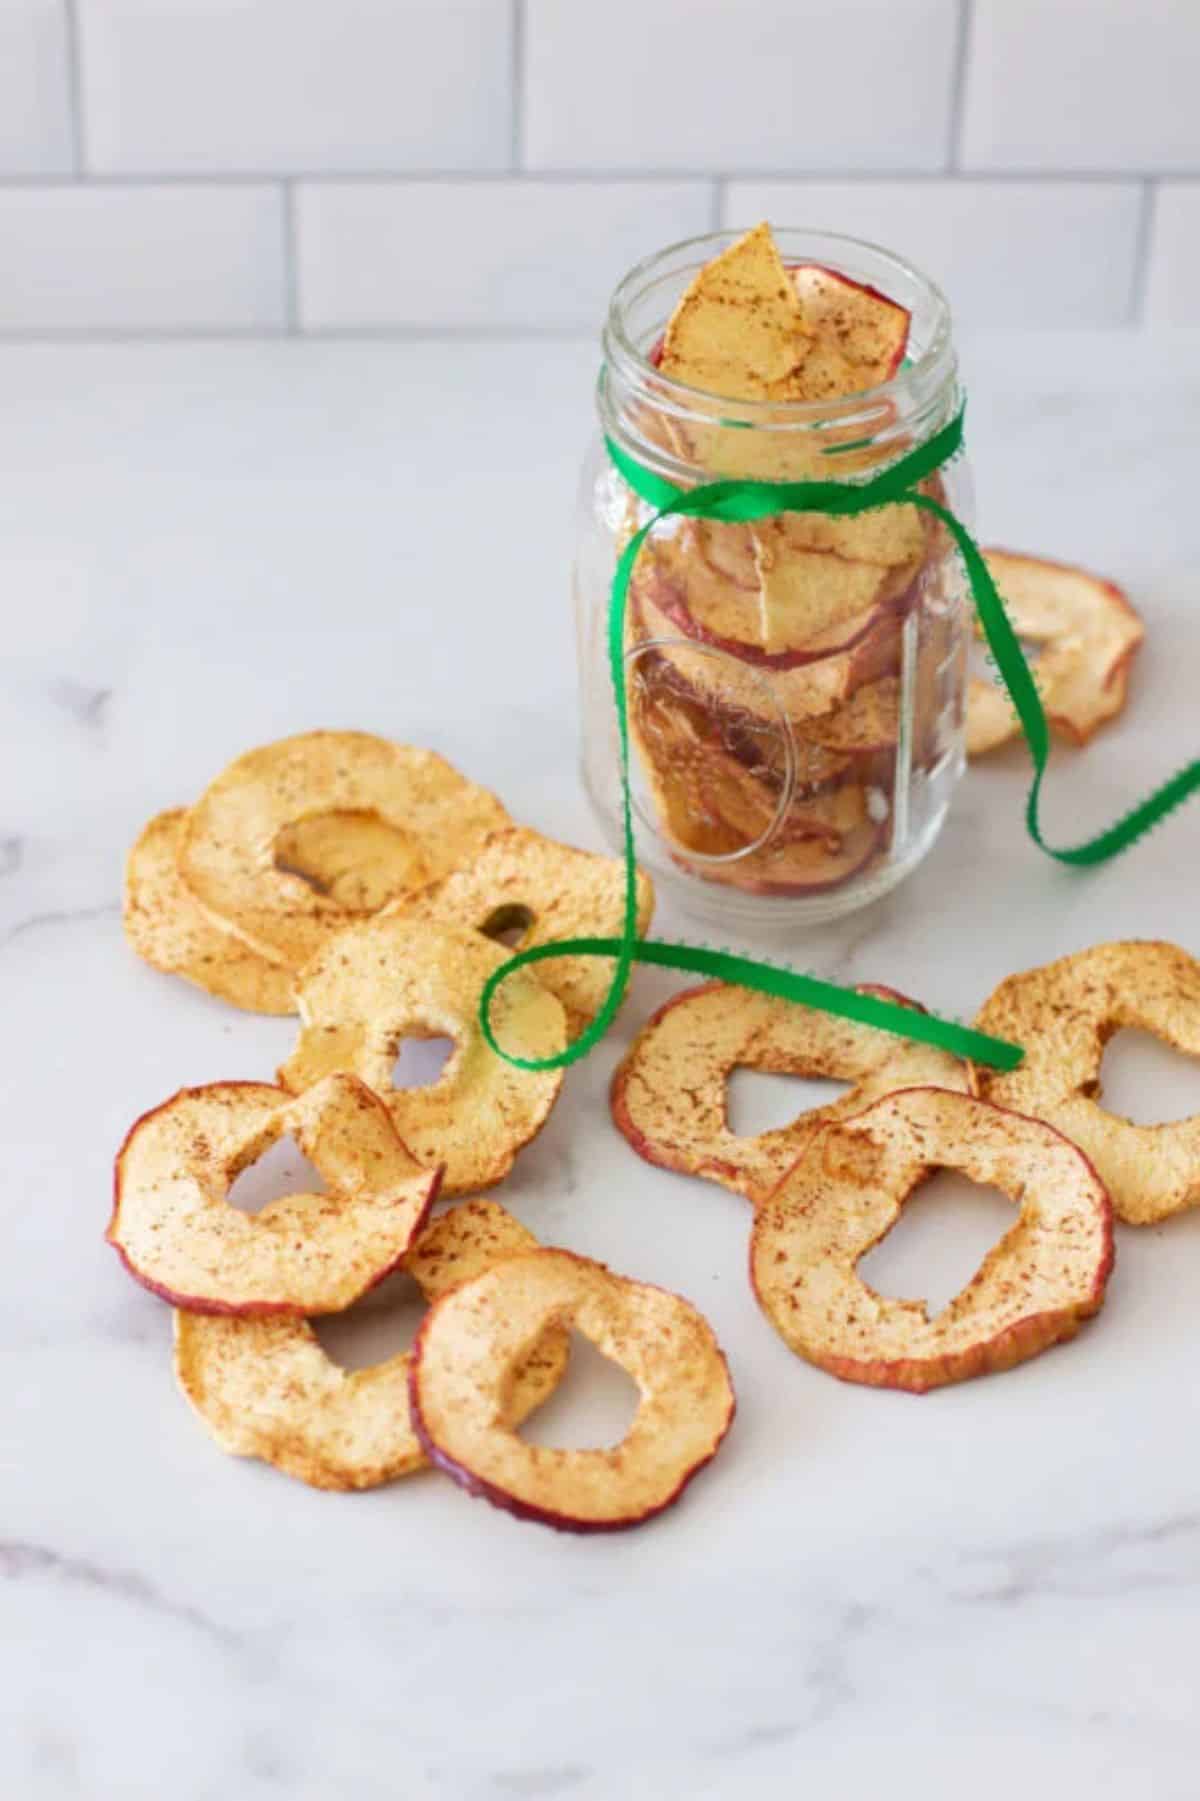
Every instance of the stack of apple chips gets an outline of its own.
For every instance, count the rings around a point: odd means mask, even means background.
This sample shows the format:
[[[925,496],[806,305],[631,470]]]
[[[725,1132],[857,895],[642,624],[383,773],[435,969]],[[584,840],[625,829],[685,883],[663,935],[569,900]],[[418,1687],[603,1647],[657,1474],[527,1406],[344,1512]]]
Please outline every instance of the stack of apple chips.
[[[906,621],[921,613],[920,629],[907,634],[915,659],[913,760],[932,765],[956,623],[951,609],[941,629],[924,599],[934,565],[946,557],[944,534],[914,507],[893,507],[852,519],[792,513],[745,524],[673,517],[654,529],[634,567],[627,621],[630,661],[630,727],[652,803],[678,861],[711,879],[754,892],[798,895],[839,885],[888,853],[890,841]],[[701,270],[677,306],[654,358],[663,375],[710,395],[758,405],[763,415],[733,423],[661,413],[640,423],[703,481],[719,478],[826,479],[870,471],[908,447],[894,429],[894,410],[880,402],[873,436],[839,418],[838,401],[876,389],[896,373],[908,345],[910,315],[902,306],[823,267],[785,267],[766,224],[754,229]],[[817,424],[795,430],[752,429],[796,423],[795,402],[816,403]]]

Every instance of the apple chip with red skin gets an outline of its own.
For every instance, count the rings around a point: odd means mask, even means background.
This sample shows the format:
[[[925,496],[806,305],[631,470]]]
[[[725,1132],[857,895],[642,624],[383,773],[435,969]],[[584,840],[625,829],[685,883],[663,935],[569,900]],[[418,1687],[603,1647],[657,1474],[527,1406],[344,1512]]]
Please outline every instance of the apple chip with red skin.
[[[845,384],[832,389],[836,395],[866,390],[891,380],[901,366],[907,350],[911,321],[908,310],[878,290],[821,265],[798,265],[789,270],[806,326],[830,357],[830,375]],[[814,388],[816,371],[806,364],[810,390]]]
[[[995,549],[983,553],[1016,634],[1041,649],[1032,671],[1049,724],[1065,739],[1081,747],[1125,706],[1131,664],[1144,638],[1144,624],[1120,587],[1073,566]],[[967,690],[967,750],[972,757],[984,754],[1019,735],[1020,725],[1006,690],[992,682],[973,678]]]
[[[301,973],[296,992],[302,1030],[293,1054],[277,1073],[286,1087],[299,1093],[333,1070],[352,1071],[384,1100],[396,1130],[420,1162],[443,1170],[447,1196],[476,1192],[504,1179],[519,1152],[542,1128],[562,1086],[563,1070],[529,1071],[498,1058],[484,1039],[478,1017],[481,992],[488,978],[512,953],[477,932],[379,914],[340,933]],[[513,1056],[533,1060],[555,1056],[566,1047],[566,1021],[561,1001],[526,968],[515,971],[498,989],[491,1012],[497,1040]],[[395,1089],[391,1079],[399,1047],[404,1038],[451,1038],[455,1049],[437,1080],[425,1087]]]
[[[974,1376],[1003,1371],[1070,1337],[1101,1307],[1113,1260],[1111,1203],[1103,1184],[1082,1152],[1046,1123],[944,1089],[920,1088],[893,1093],[853,1117],[829,1125],[812,1138],[793,1168],[756,1212],[751,1245],[751,1279],[760,1305],[785,1343],[800,1356],[846,1381],[919,1393]],[[1008,1194],[1019,1209],[1016,1222],[955,1299],[932,1319],[924,1302],[882,1297],[857,1274],[858,1260],[885,1236],[930,1167],[950,1167]]]
[[[969,1093],[972,1069],[941,1050],[773,997],[714,981],[674,996],[649,1019],[612,1078],[611,1105],[614,1123],[647,1162],[717,1182],[759,1204],[770,1194],[816,1131],[828,1122],[856,1114],[896,1088],[928,1083]],[[801,1114],[791,1125],[754,1136],[739,1136],[729,1129],[726,1102],[728,1078],[736,1068],[853,1083],[844,1096]],[[918,1004],[890,989],[865,985],[859,990],[922,1011]]]
[[[453,925],[495,936],[515,926],[521,933],[515,950],[571,938],[618,936],[622,928],[625,899],[624,866],[617,860],[572,848],[526,828],[512,827],[490,835],[474,858],[440,881],[388,905],[387,914],[411,920]],[[599,958],[579,956],[551,959],[538,965],[537,978],[562,1001],[571,1037],[592,1021],[608,994],[612,973]],[[648,876],[637,872],[637,931],[644,936],[652,914],[655,894]]]
[[[306,1320],[233,1318],[177,1311],[175,1317],[175,1365],[179,1386],[221,1448],[233,1455],[257,1458],[317,1488],[342,1491],[368,1489],[427,1467],[427,1460],[411,1426],[408,1399],[409,1353],[400,1353],[373,1367],[347,1372],[327,1356]],[[430,1303],[504,1258],[536,1249],[536,1238],[496,1202],[475,1199],[442,1214],[423,1228],[402,1263]],[[515,1426],[548,1398],[565,1370],[569,1352],[568,1332],[552,1323],[517,1368],[504,1398],[504,1418]]]
[[[381,1100],[351,1075],[332,1075],[298,1097],[266,1083],[230,1082],[183,1090],[136,1121],[116,1159],[113,1215],[106,1235],[135,1279],[170,1302],[197,1312],[298,1316],[343,1310],[398,1266],[419,1229],[438,1190],[441,1171],[421,1166],[398,1137]],[[278,1139],[290,1133],[330,1187],[325,1194],[287,1194],[249,1216],[227,1200],[234,1179]]]
[[[248,1011],[286,1016],[296,1010],[293,995],[294,971],[252,949],[203,910],[178,873],[178,855],[186,814],[182,808],[162,812],[149,821],[133,845],[127,859],[123,897],[123,924],[128,943],[142,959],[163,972],[179,975],[214,996]]]
[[[1019,1108],[1049,1122],[1082,1148],[1108,1186],[1117,1216],[1128,1225],[1153,1224],[1200,1203],[1200,1116],[1153,1125],[1140,1125],[1105,1109],[1101,1103],[1101,1067],[1105,1045],[1116,1031],[1126,1026],[1149,1032],[1184,1054],[1200,1058],[1200,961],[1173,944],[1151,940],[1104,943],[1009,977],[998,986],[978,1014],[978,1029],[1020,1042],[1026,1054],[1013,1072],[980,1071],[984,1094],[1001,1105]]]
[[[517,1516],[578,1533],[619,1530],[642,1524],[674,1503],[697,1472],[714,1456],[732,1420],[735,1403],[727,1365],[709,1325],[688,1302],[664,1290],[612,1274],[605,1266],[567,1251],[549,1248],[510,1259],[457,1287],[432,1308],[418,1333],[410,1368],[410,1396],[414,1429],[430,1460],[470,1492]],[[572,1324],[631,1376],[641,1392],[638,1408],[625,1439],[609,1449],[563,1450],[523,1442],[505,1415],[505,1400],[515,1367],[550,1326]]]

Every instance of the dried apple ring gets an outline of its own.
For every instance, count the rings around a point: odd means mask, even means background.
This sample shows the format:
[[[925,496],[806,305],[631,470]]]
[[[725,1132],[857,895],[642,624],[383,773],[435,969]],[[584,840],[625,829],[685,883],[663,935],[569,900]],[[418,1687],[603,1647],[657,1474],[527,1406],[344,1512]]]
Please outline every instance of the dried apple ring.
[[[862,1113],[824,1128],[756,1214],[751,1242],[750,1276],[761,1308],[792,1351],[846,1381],[915,1392],[1009,1368],[1074,1335],[1082,1321],[1101,1307],[1113,1260],[1111,1203],[1100,1179],[1080,1150],[1045,1122],[932,1087],[893,1092]],[[953,1168],[1008,1195],[1020,1209],[1016,1221],[963,1290],[932,1320],[924,1302],[882,1297],[859,1277],[855,1265],[889,1231],[930,1166]]]
[[[409,1373],[413,1426],[429,1459],[466,1489],[519,1517],[582,1533],[621,1529],[641,1524],[676,1501],[689,1481],[715,1454],[733,1418],[735,1402],[725,1359],[707,1322],[689,1303],[669,1292],[615,1275],[598,1262],[555,1248],[513,1258],[460,1285],[431,1309],[418,1334]],[[641,1392],[638,1410],[624,1440],[610,1449],[561,1450],[523,1442],[504,1413],[513,1370],[550,1325],[571,1323],[632,1377]]]
[[[1084,746],[1098,729],[1125,707],[1130,665],[1145,636],[1142,621],[1120,587],[1080,569],[1044,559],[991,549],[984,554],[1016,633],[1042,649],[1033,671],[1048,721],[1064,738]],[[1016,737],[1021,730],[1011,701],[1002,687],[978,678],[969,684],[967,703],[967,751],[979,756]]]
[[[218,1444],[232,1455],[257,1458],[314,1487],[340,1491],[372,1488],[428,1466],[410,1422],[408,1388],[409,1352],[400,1353],[375,1366],[349,1372],[328,1357],[307,1320],[220,1318],[177,1310],[175,1317],[175,1365],[178,1384]],[[424,1227],[401,1264],[430,1302],[506,1257],[536,1249],[537,1239],[496,1201],[473,1200],[451,1209]],[[518,1367],[504,1399],[506,1421],[518,1425],[551,1394],[566,1368],[570,1340],[564,1328],[552,1324]]]
[[[1012,1038],[1025,1048],[1024,1062],[1009,1075],[980,1071],[986,1097],[1045,1119],[1081,1147],[1108,1186],[1118,1218],[1130,1225],[1151,1224],[1200,1203],[1200,1114],[1175,1122],[1143,1126],[1110,1112],[1100,1104],[1101,1068],[1105,1044],[1122,1026],[1146,1030],[1184,1054],[1200,1057],[1200,962],[1179,947],[1163,942],[1133,940],[1101,944],[1004,980],[991,995],[978,1015],[978,1028]]]
[[[237,758],[209,787],[188,814],[180,852],[180,872],[202,906],[253,948],[297,969],[338,931],[395,896],[439,878],[476,850],[490,831],[510,822],[498,798],[468,781],[436,753],[356,732],[317,731],[274,742]],[[337,857],[338,836],[349,838],[355,854]]]
[[[160,970],[181,976],[212,995],[248,1011],[285,1016],[294,1012],[293,971],[253,950],[206,914],[181,878],[176,861],[186,814],[182,808],[160,813],[147,824],[132,847],[126,865],[122,918],[127,939],[140,958]]]
[[[511,953],[475,932],[378,915],[339,934],[301,974],[296,992],[302,1028],[295,1051],[278,1073],[285,1086],[298,1093],[333,1070],[351,1070],[383,1098],[397,1132],[422,1164],[444,1167],[444,1191],[448,1196],[476,1192],[504,1179],[521,1148],[541,1130],[562,1085],[563,1070],[525,1071],[499,1058],[484,1041],[478,1018],[480,993],[488,977]],[[499,1043],[515,1056],[534,1060],[558,1054],[567,1042],[563,1004],[527,968],[515,972],[498,990],[491,1014]],[[405,1038],[448,1037],[456,1047],[437,1080],[424,1088],[395,1089],[391,1075],[400,1042]]]
[[[648,1020],[614,1075],[611,1094],[613,1120],[635,1150],[648,1162],[716,1182],[759,1203],[772,1191],[816,1130],[832,1120],[859,1112],[894,1089],[926,1084],[970,1092],[971,1068],[935,1047],[900,1041],[893,1034],[716,981],[686,991],[670,999]],[[736,1068],[854,1083],[848,1092],[824,1106],[803,1113],[793,1124],[754,1136],[738,1136],[729,1129],[726,1105],[727,1081]],[[864,985],[859,990],[923,1011],[917,1003],[889,988]]]
[[[343,1310],[396,1267],[408,1250],[438,1189],[440,1172],[420,1165],[396,1135],[383,1102],[353,1076],[333,1075],[298,1098],[267,1083],[229,1082],[183,1090],[136,1121],[116,1159],[114,1210],[106,1236],[136,1280],[176,1305],[198,1312],[298,1316]],[[249,1216],[226,1199],[235,1176],[289,1132],[328,1184],[329,1193],[286,1195]]]
[[[446,923],[496,936],[513,926],[521,929],[520,948],[569,938],[619,935],[624,915],[624,870],[621,862],[566,846],[526,828],[514,827],[492,834],[472,860],[439,882],[391,904],[385,912],[410,920]],[[608,994],[612,973],[599,958],[565,957],[538,965],[538,977],[563,1003],[571,1037],[593,1020]],[[652,916],[654,897],[650,878],[638,872],[638,932],[643,935]]]

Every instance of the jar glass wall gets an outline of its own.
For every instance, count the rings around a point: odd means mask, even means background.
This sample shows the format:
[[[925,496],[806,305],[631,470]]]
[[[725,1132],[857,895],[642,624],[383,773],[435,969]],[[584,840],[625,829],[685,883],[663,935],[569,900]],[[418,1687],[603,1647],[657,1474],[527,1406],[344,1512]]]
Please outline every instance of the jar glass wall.
[[[635,564],[626,609],[624,666],[631,742],[630,771],[639,860],[690,909],[712,916],[799,923],[835,917],[886,893],[921,859],[936,837],[962,766],[968,608],[961,566],[944,529],[933,516],[908,506],[844,518],[798,513],[742,525],[674,516],[655,526]],[[775,235],[786,265],[829,268],[896,300],[912,314],[907,359],[890,381],[863,393],[824,402],[739,402],[713,396],[662,375],[655,359],[668,318],[692,278],[738,235],[721,232],[675,246],[636,267],[616,291],[607,323],[597,396],[600,425],[583,473],[575,568],[584,781],[608,837],[620,846],[620,761],[608,653],[609,594],[619,553],[653,512],[627,485],[606,453],[605,436],[642,467],[684,489],[721,478],[862,481],[925,440],[953,417],[960,403],[948,308],[934,285],[889,252],[835,234],[777,229]],[[972,527],[970,482],[961,454],[921,485]]]

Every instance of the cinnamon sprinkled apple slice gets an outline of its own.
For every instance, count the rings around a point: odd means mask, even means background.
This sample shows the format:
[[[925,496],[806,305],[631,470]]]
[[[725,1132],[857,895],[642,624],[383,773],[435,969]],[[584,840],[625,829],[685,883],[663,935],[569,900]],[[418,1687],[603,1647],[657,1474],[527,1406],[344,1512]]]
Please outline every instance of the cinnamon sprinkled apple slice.
[[[851,386],[831,388],[833,396],[868,389],[890,379],[900,366],[906,353],[912,317],[907,309],[877,290],[821,265],[800,265],[790,271],[805,322],[826,355],[824,367],[831,377],[837,368],[833,353],[840,359],[843,379],[850,379]],[[806,364],[810,388],[809,399],[822,398],[816,391],[817,365]]]
[[[663,374],[712,394],[744,400],[804,398],[799,388],[799,372],[811,343],[798,296],[767,223],[763,221],[700,270],[677,305],[666,330],[660,362]]]

